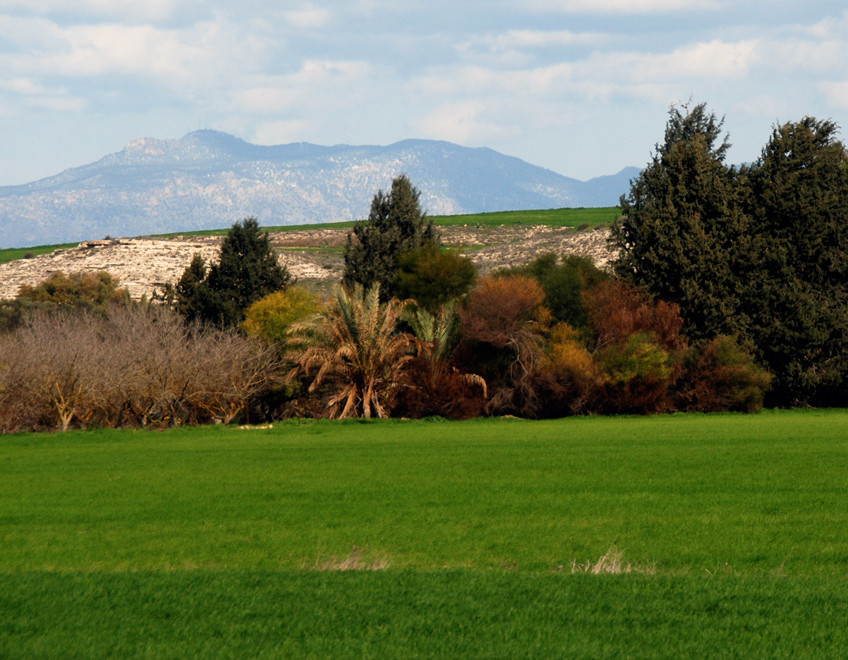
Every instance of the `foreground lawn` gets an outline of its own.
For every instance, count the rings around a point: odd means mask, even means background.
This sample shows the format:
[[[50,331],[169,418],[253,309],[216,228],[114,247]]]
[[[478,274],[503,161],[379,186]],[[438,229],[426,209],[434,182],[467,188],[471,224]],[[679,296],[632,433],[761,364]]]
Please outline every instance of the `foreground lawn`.
[[[848,411],[636,418],[585,418],[555,421],[479,420],[471,422],[285,423],[263,431],[226,428],[177,429],[165,432],[108,431],[0,437],[0,657],[68,656],[315,656],[662,657],[834,656],[848,645]],[[602,557],[622,575],[586,574]]]

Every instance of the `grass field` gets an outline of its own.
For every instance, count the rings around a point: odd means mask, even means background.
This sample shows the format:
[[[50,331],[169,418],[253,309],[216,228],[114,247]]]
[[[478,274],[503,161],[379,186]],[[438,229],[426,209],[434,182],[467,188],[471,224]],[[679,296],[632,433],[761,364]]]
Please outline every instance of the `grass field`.
[[[573,208],[531,211],[512,211],[450,216],[432,216],[434,224],[442,226],[461,225],[498,226],[505,225],[542,225],[576,227],[595,227],[615,221],[621,213],[617,207],[605,208]],[[76,247],[78,242],[58,245],[49,245],[26,248],[12,248],[0,249],[0,264],[22,258],[29,253],[33,255],[47,254],[59,249]],[[270,231],[292,231],[329,228],[352,228],[355,222],[336,222],[319,224],[267,226],[262,229]],[[157,236],[163,238],[171,238],[177,236],[223,236],[228,233],[229,227],[217,229],[170,233]]]
[[[58,249],[62,249],[76,247],[79,243],[66,243],[64,244],[49,245],[24,248],[8,248],[0,249],[0,263],[4,263],[33,256],[51,253]]]
[[[844,657],[848,635],[848,411],[795,411],[740,415],[589,418],[535,422],[512,420],[282,423],[272,429],[196,428],[163,432],[101,431],[0,437],[0,657]],[[591,574],[601,563],[620,574]]]

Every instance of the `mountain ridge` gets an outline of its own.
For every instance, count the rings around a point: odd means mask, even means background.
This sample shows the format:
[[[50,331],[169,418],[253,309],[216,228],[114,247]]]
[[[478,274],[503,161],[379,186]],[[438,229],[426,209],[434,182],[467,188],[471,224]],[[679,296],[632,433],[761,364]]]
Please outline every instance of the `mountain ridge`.
[[[0,248],[95,239],[105,235],[128,236],[225,227],[248,215],[267,225],[304,224],[366,218],[373,194],[389,188],[393,177],[405,172],[421,192],[421,205],[434,216],[496,211],[615,205],[639,168],[626,168],[619,173],[582,182],[484,147],[463,147],[446,141],[407,139],[386,146],[345,144],[330,146],[301,142],[279,145],[256,145],[229,134],[204,128],[177,139],[137,138],[129,141],[123,149],[92,162],[34,182],[0,188]]]

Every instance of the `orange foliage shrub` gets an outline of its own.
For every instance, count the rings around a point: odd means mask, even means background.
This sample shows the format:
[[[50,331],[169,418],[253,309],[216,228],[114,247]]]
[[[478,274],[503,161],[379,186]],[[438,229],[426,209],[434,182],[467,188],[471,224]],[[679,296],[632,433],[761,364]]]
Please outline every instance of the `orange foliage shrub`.
[[[538,320],[545,294],[540,284],[532,278],[520,275],[513,275],[504,277],[487,277],[480,280],[477,287],[469,294],[467,303],[461,314],[463,337],[477,341],[488,343],[497,348],[504,348],[512,345],[532,331],[531,324]]]

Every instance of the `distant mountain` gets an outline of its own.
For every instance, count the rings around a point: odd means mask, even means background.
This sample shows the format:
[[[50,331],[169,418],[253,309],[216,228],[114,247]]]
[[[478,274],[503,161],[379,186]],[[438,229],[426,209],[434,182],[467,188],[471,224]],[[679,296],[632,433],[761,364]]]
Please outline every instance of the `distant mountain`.
[[[177,140],[142,138],[129,142],[124,149],[91,164],[67,170],[55,176],[24,185],[0,187],[0,247],[16,247],[118,236],[130,236],[225,227],[246,216],[254,216],[264,225],[300,224],[353,220],[366,217],[375,192],[388,189],[394,176],[405,172],[421,192],[422,206],[432,215],[512,210],[615,205],[639,169],[630,167],[615,175],[581,182],[485,148],[467,148],[443,141],[407,140],[387,146],[323,146],[305,143],[261,147],[224,133],[202,129]]]

